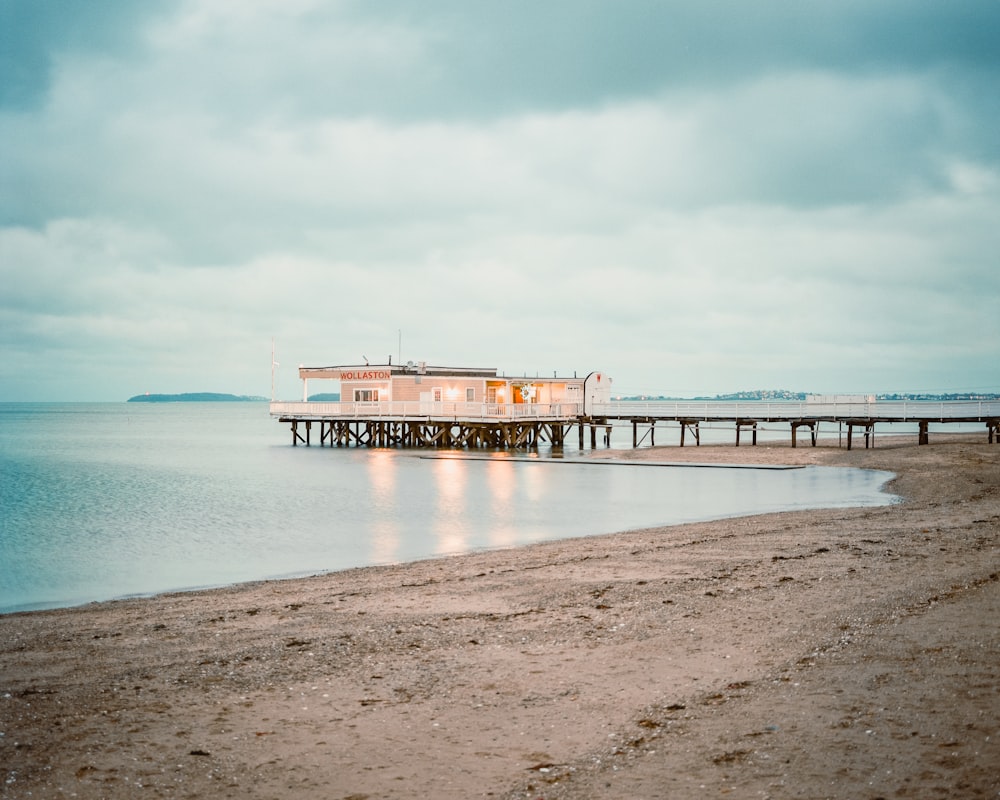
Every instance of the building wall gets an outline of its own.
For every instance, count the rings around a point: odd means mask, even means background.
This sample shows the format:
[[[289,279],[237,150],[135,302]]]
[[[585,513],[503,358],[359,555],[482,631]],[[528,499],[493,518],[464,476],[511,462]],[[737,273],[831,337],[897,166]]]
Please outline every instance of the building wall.
[[[369,380],[341,382],[341,398],[343,402],[354,402],[356,390],[369,391],[377,389],[380,402],[432,402],[435,388],[440,390],[440,399],[445,402],[467,402],[469,398],[467,392],[472,389],[472,402],[523,403],[551,404],[565,402],[582,402],[583,380],[514,378],[490,379],[475,377],[428,375],[394,375],[391,381]]]
[[[428,402],[435,399],[435,390],[439,390],[440,400],[446,402],[476,402],[556,404],[557,403],[583,403],[585,388],[588,402],[606,402],[610,397],[611,379],[604,373],[592,373],[586,378],[522,378],[497,376],[493,370],[485,376],[481,370],[479,375],[455,375],[407,372],[403,375],[395,368],[366,367],[300,368],[300,376],[316,383],[339,380],[341,402],[354,402],[358,391],[364,392],[363,399],[374,401],[376,390],[378,402]],[[311,391],[318,391],[313,384]]]
[[[610,402],[612,380],[606,373],[600,372],[594,372],[588,378],[586,382],[586,387],[588,408],[591,402],[602,403]]]
[[[486,380],[481,377],[468,378],[431,375],[409,375],[395,377],[393,387],[393,401],[431,401],[434,389],[440,389],[442,402],[466,402],[468,389],[473,389],[473,402],[486,402],[485,392]]]
[[[362,380],[360,381],[342,381],[340,393],[341,395],[341,402],[355,402],[355,390],[369,391],[368,390],[378,390],[378,402],[386,402],[392,399],[390,381],[386,380]]]

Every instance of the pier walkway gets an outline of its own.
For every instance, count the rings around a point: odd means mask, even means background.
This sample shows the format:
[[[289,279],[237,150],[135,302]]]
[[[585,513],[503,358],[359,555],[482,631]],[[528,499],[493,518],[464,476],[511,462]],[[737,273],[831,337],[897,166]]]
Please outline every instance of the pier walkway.
[[[640,401],[541,404],[529,403],[419,402],[271,402],[270,415],[291,426],[293,445],[311,445],[316,425],[319,446],[348,446],[531,449],[546,441],[560,448],[574,427],[578,428],[579,446],[583,450],[588,429],[591,447],[596,448],[599,436],[607,445],[614,423],[631,423],[633,447],[655,444],[656,424],[674,423],[680,426],[680,447],[689,439],[700,446],[702,423],[731,423],[737,447],[745,435],[756,445],[758,430],[766,423],[789,424],[791,446],[796,447],[800,430],[808,431],[811,445],[815,447],[820,423],[834,423],[845,429],[847,449],[851,449],[856,429],[864,436],[866,448],[874,445],[875,424],[908,423],[917,427],[919,445],[929,443],[929,425],[947,423],[984,424],[989,443],[1000,442],[1000,401],[921,401],[829,402],[812,400],[800,402]]]
[[[740,446],[741,433],[749,433],[754,445],[759,425],[766,423],[786,423],[790,425],[791,443],[795,448],[799,429],[808,429],[811,444],[815,447],[819,423],[835,423],[847,428],[847,448],[851,449],[854,430],[859,428],[864,434],[867,448],[873,440],[876,423],[907,423],[917,425],[919,444],[927,444],[929,439],[929,425],[933,423],[985,423],[990,444],[1000,440],[1000,401],[961,401],[777,402],[755,401],[731,402],[710,401],[698,402],[631,402],[603,403],[594,410],[610,419],[631,421],[633,425],[633,446],[638,446],[648,437],[651,445],[655,444],[655,426],[657,422],[668,421],[679,423],[681,432],[680,443],[683,447],[686,431],[691,434],[696,444],[700,444],[699,422],[729,422],[735,426],[735,445]],[[638,433],[640,426],[648,428],[640,439]]]

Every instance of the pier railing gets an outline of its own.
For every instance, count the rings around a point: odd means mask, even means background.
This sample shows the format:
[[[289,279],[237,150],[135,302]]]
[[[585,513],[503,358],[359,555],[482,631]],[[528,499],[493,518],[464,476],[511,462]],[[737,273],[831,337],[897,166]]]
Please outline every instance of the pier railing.
[[[286,419],[316,420],[324,419],[430,419],[483,420],[487,421],[528,419],[549,420],[568,420],[578,417],[583,411],[580,403],[559,403],[551,404],[529,403],[522,404],[434,401],[394,401],[390,402],[271,402],[270,407],[271,416]]]
[[[761,401],[726,402],[716,401],[619,401],[606,403],[588,403],[586,413],[589,417],[615,419],[731,420],[748,419],[763,421],[814,420],[826,421],[865,420],[888,422],[935,421],[982,421],[1000,418],[1000,401],[980,401],[771,402]],[[537,419],[541,420],[574,419],[585,414],[581,403],[526,404],[438,401],[394,401],[390,402],[273,402],[270,406],[270,416],[292,419],[419,419],[500,420]]]

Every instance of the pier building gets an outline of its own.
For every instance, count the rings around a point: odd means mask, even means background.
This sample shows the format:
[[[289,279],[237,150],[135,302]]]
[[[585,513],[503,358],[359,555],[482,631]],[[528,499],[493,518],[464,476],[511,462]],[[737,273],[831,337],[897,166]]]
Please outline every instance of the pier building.
[[[561,446],[570,427],[579,425],[582,448],[584,425],[590,425],[596,441],[596,426],[604,420],[592,418],[587,409],[610,403],[612,379],[604,372],[592,371],[583,376],[507,376],[495,368],[450,367],[408,362],[404,364],[358,364],[321,367],[299,366],[303,400],[299,403],[271,403],[271,414],[292,426],[293,444],[311,444],[314,424],[318,426],[319,444],[344,445],[520,448],[537,446],[542,440]],[[320,393],[337,395],[338,401],[314,401],[310,392],[332,383],[336,391]]]
[[[756,446],[758,429],[765,424],[788,424],[792,447],[796,447],[802,430],[816,447],[820,424],[834,424],[846,434],[846,447],[851,450],[856,432],[862,435],[866,448],[874,445],[876,424],[915,424],[920,445],[929,443],[930,426],[951,423],[984,424],[989,442],[1000,441],[1000,402],[981,400],[957,401],[877,401],[874,396],[812,396],[804,402],[743,401],[739,402],[613,401],[611,392],[612,380],[606,372],[592,371],[582,377],[508,376],[493,368],[445,367],[412,362],[299,368],[302,402],[271,402],[270,415],[291,426],[293,444],[311,445],[316,431],[319,445],[518,449],[536,448],[542,441],[561,448],[575,426],[581,450],[588,436],[591,448],[610,443],[613,425],[631,425],[633,447],[656,444],[657,424],[670,423],[679,427],[681,447],[687,440],[699,446],[701,424],[732,423],[737,447],[748,438]],[[335,401],[319,400],[309,391],[333,383]]]
[[[430,414],[441,408],[434,404],[447,403],[488,404],[495,407],[493,415],[502,416],[507,405],[532,405],[553,408],[559,413],[562,405],[571,406],[574,414],[579,413],[586,401],[603,403],[610,400],[611,378],[600,372],[592,372],[584,377],[535,376],[509,377],[499,374],[496,368],[445,367],[428,365],[424,362],[408,362],[403,365],[353,365],[322,367],[299,367],[299,375],[303,385],[303,402],[309,402],[310,384],[315,389],[317,381],[333,381],[339,384],[340,401],[352,403],[419,403]]]

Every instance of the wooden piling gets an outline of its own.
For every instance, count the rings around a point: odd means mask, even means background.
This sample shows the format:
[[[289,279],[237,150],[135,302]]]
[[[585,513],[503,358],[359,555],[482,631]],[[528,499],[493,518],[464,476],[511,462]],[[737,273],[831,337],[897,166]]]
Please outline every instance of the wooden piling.
[[[740,447],[741,430],[745,428],[752,430],[752,445],[757,446],[757,420],[746,420],[736,419],[736,437],[735,446]],[[793,432],[793,440],[794,438],[794,430]]]

